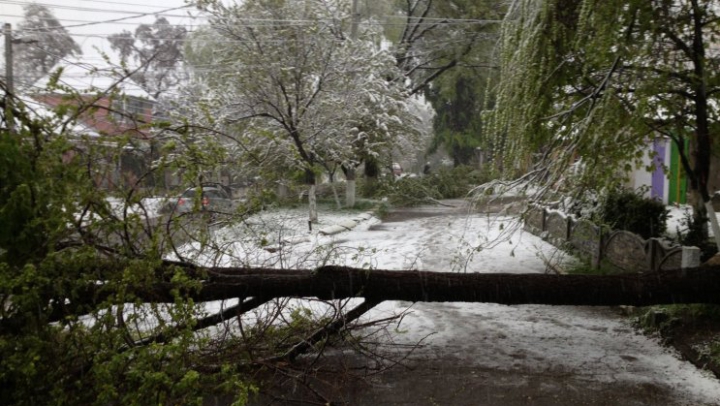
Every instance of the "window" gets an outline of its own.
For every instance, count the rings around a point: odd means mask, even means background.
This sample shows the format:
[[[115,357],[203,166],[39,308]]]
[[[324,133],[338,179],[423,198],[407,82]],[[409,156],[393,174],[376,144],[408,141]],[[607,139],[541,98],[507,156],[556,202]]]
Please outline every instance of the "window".
[[[141,121],[150,119],[150,112],[152,108],[152,102],[136,97],[127,96],[119,99],[114,99],[111,104],[111,115],[114,120],[119,123],[129,122],[135,120],[139,120]]]

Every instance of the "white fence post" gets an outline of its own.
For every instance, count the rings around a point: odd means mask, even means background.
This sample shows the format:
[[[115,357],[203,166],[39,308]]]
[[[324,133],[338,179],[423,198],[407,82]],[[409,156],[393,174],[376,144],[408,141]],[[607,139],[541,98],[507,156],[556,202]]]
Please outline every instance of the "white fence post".
[[[684,246],[683,245],[682,250],[681,269],[694,268],[700,266],[700,255],[701,251],[698,247],[690,246],[692,247]]]

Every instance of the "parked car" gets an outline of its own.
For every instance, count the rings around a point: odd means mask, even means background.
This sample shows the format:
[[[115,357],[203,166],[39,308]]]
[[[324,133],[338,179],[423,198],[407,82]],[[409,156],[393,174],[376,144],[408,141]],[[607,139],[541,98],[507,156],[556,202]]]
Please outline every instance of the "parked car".
[[[169,199],[160,212],[180,214],[191,212],[196,208],[195,198],[201,197],[198,208],[202,211],[214,213],[229,213],[233,208],[233,203],[229,187],[219,184],[203,184],[200,188],[196,187],[188,188],[178,197]]]

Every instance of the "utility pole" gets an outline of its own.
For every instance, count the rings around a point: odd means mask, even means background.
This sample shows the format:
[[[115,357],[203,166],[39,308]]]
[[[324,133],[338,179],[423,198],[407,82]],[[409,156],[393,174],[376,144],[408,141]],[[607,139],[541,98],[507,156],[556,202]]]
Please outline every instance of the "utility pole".
[[[5,45],[5,63],[6,75],[5,80],[7,94],[5,100],[6,107],[5,116],[6,123],[8,127],[8,131],[12,134],[14,131],[14,124],[11,101],[14,95],[13,74],[13,53],[12,28],[10,23],[5,23],[3,33],[4,31]]]
[[[356,190],[356,170],[354,163],[350,163],[345,170],[346,182],[346,207],[351,208],[355,206]],[[351,34],[351,42],[357,40],[358,34],[358,29],[360,17],[358,7],[358,0],[353,0],[352,4],[351,19],[352,17]]]
[[[357,39],[358,29],[360,17],[358,7],[358,0],[353,0],[352,7],[352,16],[351,35],[351,39],[355,40]]]

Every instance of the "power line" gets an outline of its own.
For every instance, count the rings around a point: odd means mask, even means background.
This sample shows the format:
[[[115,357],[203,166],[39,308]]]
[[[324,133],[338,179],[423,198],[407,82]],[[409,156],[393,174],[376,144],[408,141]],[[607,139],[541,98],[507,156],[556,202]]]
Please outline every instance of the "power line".
[[[130,14],[137,15],[150,15],[158,13],[165,13],[169,11],[173,11],[190,7],[190,5],[186,5],[162,10],[158,12],[142,12],[112,9],[94,8],[71,6],[42,3],[32,2],[34,3],[29,3],[19,0],[0,0],[0,4],[19,5],[37,5],[45,7],[49,9],[59,9],[75,11],[100,12],[105,13]],[[172,14],[166,14],[167,16],[178,17],[187,17],[186,15]]]
[[[79,0],[77,1],[82,1],[94,3],[112,4],[126,6],[134,6],[150,8],[163,9],[167,7],[161,6],[144,4],[138,3],[118,2],[114,1],[92,0]]]
[[[168,12],[193,7],[188,5],[172,8],[163,8],[159,6],[109,1],[91,0],[79,0],[83,1],[92,1],[98,3],[141,6],[145,7],[162,8],[158,12],[141,12],[120,10],[57,5],[44,3],[30,3],[20,0],[0,0],[0,4],[26,5],[35,4],[49,8],[109,13],[132,14],[137,17],[151,15],[162,15],[170,17],[177,17],[186,18],[188,15],[166,14]],[[404,20],[398,23],[382,22],[367,20],[362,24],[379,25],[406,25],[409,19],[412,25],[445,24],[491,24],[500,23],[504,20],[497,19],[458,18],[438,17],[421,17],[398,15],[380,15],[373,18],[389,20],[397,19]],[[283,23],[288,25],[299,24],[311,24],[319,22],[337,22],[338,18],[310,19],[272,19],[250,18],[240,18],[239,20],[245,22],[265,23],[274,24]],[[220,18],[212,16],[192,16],[196,18],[213,18],[217,21],[229,20],[226,18]],[[228,25],[250,26],[249,24],[230,24]],[[346,16],[339,19],[346,19],[351,17]],[[83,21],[81,20],[63,20],[67,21]],[[107,20],[112,23],[118,20]],[[92,22],[98,24],[103,22]]]
[[[54,18],[38,18],[42,21],[47,21],[54,20],[62,22],[83,23],[103,23],[91,20],[76,19]],[[113,24],[127,25],[138,26],[138,22],[133,22],[113,21]],[[7,14],[0,14],[0,17],[8,17],[21,19],[25,17],[23,15]],[[192,27],[194,24],[168,24],[168,26],[175,27]],[[15,31],[17,32],[25,31],[22,29],[18,30]],[[137,18],[139,17],[133,16],[132,18]],[[201,25],[195,25],[198,26],[203,26]],[[70,27],[68,26],[62,26],[65,27]]]
[[[55,29],[58,30],[67,28],[71,28],[87,26],[110,23],[114,23],[120,21],[154,15],[171,16],[166,14],[150,12],[150,13],[137,14],[137,15],[125,17],[114,19],[79,24],[48,28],[42,28],[33,30],[31,29],[23,29],[19,31],[26,32],[43,31],[47,31]],[[165,11],[173,11],[189,7],[191,6],[185,6],[177,7],[173,8],[165,9]],[[188,16],[181,16],[185,18]]]

